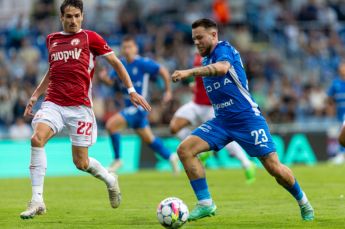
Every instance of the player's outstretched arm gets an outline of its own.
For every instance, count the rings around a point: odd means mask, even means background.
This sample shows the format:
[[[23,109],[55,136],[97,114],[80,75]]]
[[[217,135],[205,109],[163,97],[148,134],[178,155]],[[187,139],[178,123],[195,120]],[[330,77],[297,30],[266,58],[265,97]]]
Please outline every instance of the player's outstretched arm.
[[[184,70],[179,70],[175,71],[172,75],[172,78],[173,82],[176,82],[192,76],[200,76],[209,77],[222,76],[226,74],[230,68],[231,67],[229,62],[227,61],[221,61],[213,64],[207,65],[202,67],[198,67],[190,69]]]
[[[121,62],[115,55],[116,54],[111,54],[106,56],[105,57],[105,58],[112,66],[117,73],[121,80],[127,88],[128,92],[130,95],[130,99],[133,104],[137,107],[138,106],[142,106],[145,110],[150,111],[151,109],[150,105],[148,103],[145,99],[145,98],[140,95],[136,92],[134,88],[131,80],[125,68]]]
[[[49,82],[49,70],[48,70],[42,79],[40,83],[37,87],[34,92],[30,98],[28,103],[25,109],[23,117],[31,117],[35,114],[32,113],[32,109],[34,105],[37,101],[40,96],[47,90]]]
[[[165,91],[163,99],[163,103],[165,103],[169,102],[172,98],[171,84],[170,79],[170,75],[168,69],[162,66],[161,66],[159,70],[159,73],[162,78],[163,78],[165,85]]]

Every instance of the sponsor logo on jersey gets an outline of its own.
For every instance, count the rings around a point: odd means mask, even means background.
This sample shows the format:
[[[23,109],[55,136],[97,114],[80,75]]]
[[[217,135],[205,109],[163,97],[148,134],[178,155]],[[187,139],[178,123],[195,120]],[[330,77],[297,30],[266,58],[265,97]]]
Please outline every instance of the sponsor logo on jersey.
[[[223,81],[219,82],[215,82],[206,86],[206,91],[209,92],[214,91],[212,90],[217,90],[222,86],[224,86],[228,84],[231,84],[232,82],[229,78],[225,77]]]
[[[72,38],[71,45],[75,46],[79,44],[80,42],[81,41],[77,38],[73,39]]]
[[[64,60],[64,62],[67,62],[69,58],[75,59],[79,59],[82,49],[80,49],[74,48],[74,50],[64,51],[56,52],[51,54],[51,60],[53,61]]]
[[[214,109],[216,110],[220,109],[233,105],[234,103],[232,99],[229,100],[229,101],[217,104],[213,104]]]

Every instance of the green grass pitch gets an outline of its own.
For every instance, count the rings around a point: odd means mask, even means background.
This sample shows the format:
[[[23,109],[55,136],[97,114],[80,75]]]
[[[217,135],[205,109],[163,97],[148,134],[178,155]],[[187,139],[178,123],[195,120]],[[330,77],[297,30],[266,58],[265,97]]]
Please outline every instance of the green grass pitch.
[[[19,219],[19,214],[25,207],[31,195],[30,179],[0,179],[0,228],[45,228],[132,228],[162,228],[156,218],[156,208],[159,202],[170,195],[182,198],[191,210],[195,202],[194,194],[184,173],[176,177],[167,172],[161,173],[154,171],[143,171],[136,174],[119,176],[123,199],[120,209],[112,209],[108,202],[106,189],[104,184],[91,176],[73,177],[50,177],[45,180],[45,202],[48,209],[47,214],[26,221]],[[316,218],[314,222],[303,222],[300,217],[299,209],[295,200],[272,179],[263,169],[259,169],[256,183],[249,185],[245,185],[243,170],[211,170],[207,171],[209,187],[219,211],[215,217],[207,218],[194,222],[188,223],[182,228],[323,228],[345,228],[345,166],[318,165],[313,167],[295,166],[293,170],[301,185],[304,189],[315,208]]]

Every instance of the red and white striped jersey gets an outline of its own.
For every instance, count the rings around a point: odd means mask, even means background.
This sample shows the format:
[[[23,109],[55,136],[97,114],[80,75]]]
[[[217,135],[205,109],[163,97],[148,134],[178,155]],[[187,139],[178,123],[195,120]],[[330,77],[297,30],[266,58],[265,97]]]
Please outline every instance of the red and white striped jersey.
[[[50,80],[45,101],[50,101],[61,106],[73,106],[84,105],[90,107],[92,106],[92,102],[91,93],[92,85],[91,81],[93,76],[96,56],[105,56],[114,53],[103,38],[95,32],[87,30],[81,30],[77,33],[71,34],[63,32],[52,33],[47,36],[46,43],[49,54],[49,78]]]

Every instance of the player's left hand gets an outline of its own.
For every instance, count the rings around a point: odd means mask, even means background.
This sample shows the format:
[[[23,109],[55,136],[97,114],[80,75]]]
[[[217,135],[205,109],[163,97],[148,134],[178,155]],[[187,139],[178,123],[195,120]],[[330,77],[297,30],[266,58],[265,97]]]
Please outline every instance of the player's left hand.
[[[35,116],[34,115],[32,111],[32,109],[34,105],[37,101],[38,98],[34,96],[32,96],[29,101],[26,107],[23,115],[26,118]]]
[[[187,70],[176,70],[172,75],[172,80],[173,82],[177,82],[184,79],[189,77],[190,76],[190,72]]]
[[[131,94],[130,92],[130,99],[132,103],[135,107],[141,106],[147,111],[151,111],[151,107],[145,99],[145,98],[140,95],[136,92],[132,92]]]
[[[172,93],[170,90],[165,92],[163,97],[163,101],[162,101],[164,104],[170,102],[172,99]]]

